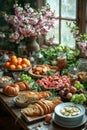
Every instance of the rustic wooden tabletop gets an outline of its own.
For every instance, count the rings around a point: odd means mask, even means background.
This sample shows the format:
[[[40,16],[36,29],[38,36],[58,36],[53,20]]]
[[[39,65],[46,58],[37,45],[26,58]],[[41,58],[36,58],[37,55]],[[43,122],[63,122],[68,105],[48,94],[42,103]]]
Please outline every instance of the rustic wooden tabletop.
[[[5,95],[2,93],[0,93],[0,102],[7,111],[11,114],[15,121],[14,123],[18,123],[22,129],[27,130],[82,130],[84,126],[84,125],[77,128],[67,128],[61,127],[57,125],[56,125],[52,120],[50,124],[45,124],[44,121],[45,123],[44,119],[41,119],[37,121],[31,122],[26,122],[26,119],[25,121],[21,115],[21,108],[20,108],[16,106],[15,105],[13,99],[15,97],[9,97]]]

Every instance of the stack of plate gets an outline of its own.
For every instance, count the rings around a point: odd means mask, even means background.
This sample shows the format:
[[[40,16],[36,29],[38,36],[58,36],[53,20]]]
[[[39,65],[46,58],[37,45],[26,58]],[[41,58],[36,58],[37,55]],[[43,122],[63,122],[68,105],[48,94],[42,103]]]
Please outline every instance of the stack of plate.
[[[86,118],[87,118],[85,114],[85,107],[82,105],[72,103],[68,102],[67,103],[63,103],[58,105],[58,106],[55,107],[55,110],[53,116],[53,120],[56,124],[61,126],[64,127],[71,128],[78,127],[82,125],[86,122]],[[68,116],[64,115],[61,113],[61,109],[65,107],[69,107],[67,106],[72,106],[78,108],[79,110],[79,114],[72,116]]]

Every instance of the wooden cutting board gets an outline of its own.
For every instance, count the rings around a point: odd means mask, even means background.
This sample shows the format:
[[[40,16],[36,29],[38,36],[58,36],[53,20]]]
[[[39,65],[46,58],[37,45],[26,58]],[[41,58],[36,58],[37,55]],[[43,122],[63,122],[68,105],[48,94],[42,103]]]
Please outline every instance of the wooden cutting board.
[[[27,116],[23,111],[21,111],[21,115],[24,119],[26,122],[31,122],[36,121],[42,119],[43,119],[47,116],[45,115],[41,116],[31,117]]]

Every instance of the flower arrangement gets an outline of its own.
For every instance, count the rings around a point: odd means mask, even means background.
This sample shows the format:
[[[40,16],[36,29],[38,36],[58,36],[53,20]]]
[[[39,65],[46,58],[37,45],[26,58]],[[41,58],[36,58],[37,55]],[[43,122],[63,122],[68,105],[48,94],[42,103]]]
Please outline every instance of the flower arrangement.
[[[78,25],[77,27],[75,23],[73,27],[71,24],[72,23],[68,24],[67,24],[70,29],[71,33],[72,33],[74,38],[75,38],[76,42],[76,45],[77,43],[79,50],[80,48],[81,54],[82,56],[86,58],[87,56],[87,33],[80,34],[79,32],[79,28]]]
[[[49,32],[50,28],[54,27],[57,17],[55,16],[55,12],[51,10],[50,6],[48,4],[45,6],[44,6],[40,9],[36,10],[30,7],[30,4],[27,4],[23,7],[19,6],[21,5],[16,4],[12,7],[14,7],[14,15],[9,15],[5,13],[4,16],[5,20],[12,25],[12,31],[9,35],[9,38],[11,42],[15,42],[18,43],[22,40],[24,39],[33,36],[31,37],[37,36],[37,37],[41,35],[47,34]]]
[[[1,32],[0,33],[0,38],[5,38],[5,34]]]

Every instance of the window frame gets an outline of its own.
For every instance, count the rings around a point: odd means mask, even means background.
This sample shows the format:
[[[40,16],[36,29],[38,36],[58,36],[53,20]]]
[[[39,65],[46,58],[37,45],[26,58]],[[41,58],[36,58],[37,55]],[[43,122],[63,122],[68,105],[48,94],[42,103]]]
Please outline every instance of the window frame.
[[[76,23],[79,28],[80,33],[86,33],[87,20],[86,15],[86,10],[87,0],[82,1],[84,0],[76,0],[77,3],[75,4],[77,4],[76,9],[77,7],[76,14],[76,19],[62,18],[59,16],[61,15],[60,13],[58,18],[59,20],[59,25],[61,28],[61,20],[66,20],[71,21],[71,20],[75,22],[76,20]],[[44,5],[45,5],[46,0],[36,0],[38,1],[37,4],[39,8]],[[61,0],[60,0],[59,5],[60,3],[59,7],[59,11],[60,10],[59,12],[61,13]],[[61,30],[59,27],[59,35],[62,35],[61,34]],[[59,36],[59,43],[61,43],[61,37]]]

